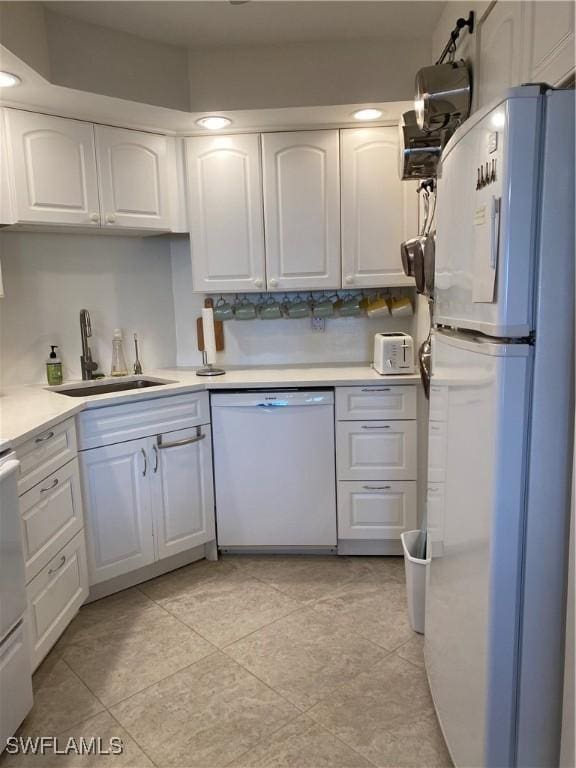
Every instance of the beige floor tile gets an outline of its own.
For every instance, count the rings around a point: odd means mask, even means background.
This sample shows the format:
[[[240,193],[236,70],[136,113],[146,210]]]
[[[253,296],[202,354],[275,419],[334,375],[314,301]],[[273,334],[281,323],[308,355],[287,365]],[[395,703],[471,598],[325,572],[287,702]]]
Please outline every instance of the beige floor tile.
[[[1,768],[24,768],[28,766],[35,768],[39,766],[43,768],[105,768],[109,766],[128,768],[153,768],[153,764],[129,735],[108,712],[104,712],[79,724],[63,733],[58,737],[57,746],[58,750],[66,750],[70,744],[69,739],[74,739],[78,745],[82,736],[87,742],[93,737],[101,740],[102,749],[111,749],[110,738],[121,738],[123,753],[116,755],[93,755],[87,754],[80,756],[71,752],[67,754],[54,754],[54,750],[44,755],[16,755],[12,756],[5,753],[0,760]]]
[[[414,634],[408,620],[405,588],[402,584],[394,582],[382,583],[362,579],[345,586],[313,604],[313,610],[334,621],[337,625],[357,633],[390,651],[394,650],[412,638]]]
[[[98,698],[107,706],[134,694],[215,651],[212,645],[158,606],[153,603],[155,610],[83,628],[75,633],[72,639],[66,643],[62,657]]]
[[[308,602],[316,600],[351,582],[363,573],[350,559],[336,556],[263,556],[257,557],[231,556],[224,561],[232,563],[235,567],[248,573],[254,577],[267,583],[292,598],[304,602]]]
[[[169,599],[176,599],[192,591],[213,579],[224,574],[231,574],[235,572],[233,565],[221,559],[217,561],[202,560],[138,585],[138,589],[154,601],[160,602]]]
[[[340,687],[331,697],[325,699],[307,713],[310,717],[326,727],[335,735],[378,766],[417,766],[428,768],[450,764],[436,720],[424,670],[400,658],[396,654],[392,654],[367,672],[360,675],[348,685]]]
[[[305,714],[258,744],[255,748],[246,753],[238,760],[233,762],[229,768],[372,768],[372,764],[335,737],[320,725],[309,719]]]
[[[190,592],[173,599],[162,600],[161,606],[218,647],[223,647],[298,609],[301,604],[270,586],[246,575],[236,576],[225,573],[224,577],[212,579]]]
[[[296,716],[298,711],[277,694],[223,654],[217,653],[168,678],[112,708],[112,712],[158,766],[173,768],[219,768],[227,765],[261,740],[269,736]]]
[[[416,633],[414,633],[414,637],[404,645],[397,649],[396,653],[403,658],[422,668],[424,667],[424,636]]]
[[[350,558],[354,565],[365,578],[372,578],[377,581],[392,582],[405,584],[405,566],[403,557],[389,556],[355,556]]]
[[[160,615],[162,610],[151,600],[143,594],[136,588],[131,588],[83,606],[56,645],[55,651],[61,654],[67,645],[75,641],[77,636],[98,633],[106,634],[111,623],[122,621],[133,623],[140,622],[145,623]]]
[[[46,735],[55,736],[77,723],[103,711],[104,707],[64,661],[50,654],[41,665],[33,676],[34,702],[33,708],[21,726],[19,733],[26,736]]]
[[[383,658],[387,652],[359,636],[335,627],[334,623],[309,608],[304,608],[283,618],[226,648],[226,653],[251,671],[258,677],[302,709],[306,709],[333,692],[340,686],[350,682],[361,672],[365,671]]]

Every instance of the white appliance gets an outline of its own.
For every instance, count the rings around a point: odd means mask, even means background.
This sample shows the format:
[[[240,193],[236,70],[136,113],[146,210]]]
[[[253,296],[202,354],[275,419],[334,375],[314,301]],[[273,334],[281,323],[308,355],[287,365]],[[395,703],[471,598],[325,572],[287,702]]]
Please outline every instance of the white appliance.
[[[560,732],[574,374],[574,91],[545,91],[530,85],[509,92],[497,103],[475,114],[456,131],[444,150],[438,192],[438,220],[429,447],[428,534],[432,556],[426,610],[425,657],[434,703],[455,766],[558,766]]]
[[[381,375],[414,373],[414,349],[413,340],[410,335],[403,333],[376,333],[374,340],[374,358],[373,367]]]
[[[7,443],[0,439],[0,753],[4,750],[7,738],[13,735],[32,707],[32,692],[30,659],[25,630],[24,617],[26,606],[25,573],[21,534],[21,524],[18,504],[17,481],[19,463]]]
[[[334,413],[334,396],[332,391],[293,391],[258,391],[224,394],[217,393],[211,395],[218,546],[225,548],[268,548],[278,550],[290,548],[331,548],[337,545],[336,523]]]

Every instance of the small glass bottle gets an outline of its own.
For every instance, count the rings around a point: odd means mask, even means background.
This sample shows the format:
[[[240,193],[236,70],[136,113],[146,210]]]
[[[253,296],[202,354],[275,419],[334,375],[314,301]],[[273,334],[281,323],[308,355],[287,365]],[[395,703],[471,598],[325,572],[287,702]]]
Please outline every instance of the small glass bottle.
[[[122,333],[121,329],[115,329],[113,334],[112,345],[112,353],[111,376],[128,376],[128,370],[124,354]]]

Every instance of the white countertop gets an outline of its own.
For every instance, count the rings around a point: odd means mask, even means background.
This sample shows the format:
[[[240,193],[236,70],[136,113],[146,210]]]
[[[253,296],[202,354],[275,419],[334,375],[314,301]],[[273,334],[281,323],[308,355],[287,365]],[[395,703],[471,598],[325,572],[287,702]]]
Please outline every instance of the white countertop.
[[[131,390],[86,397],[71,397],[47,390],[45,385],[27,385],[6,389],[0,396],[0,436],[15,446],[85,409],[194,391],[245,388],[327,386],[351,386],[360,385],[417,383],[421,380],[419,374],[381,376],[367,365],[346,366],[342,365],[256,367],[237,369],[231,368],[223,375],[215,377],[197,377],[195,368],[177,368],[148,371],[144,373],[143,378],[169,379],[173,383],[137,390]]]

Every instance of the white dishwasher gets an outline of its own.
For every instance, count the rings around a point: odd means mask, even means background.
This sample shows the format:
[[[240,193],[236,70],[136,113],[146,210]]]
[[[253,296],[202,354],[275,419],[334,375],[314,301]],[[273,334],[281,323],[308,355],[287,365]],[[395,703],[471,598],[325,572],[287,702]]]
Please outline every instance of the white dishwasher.
[[[225,549],[252,548],[280,551],[290,548],[335,548],[337,543],[334,423],[334,396],[332,391],[320,390],[218,392],[211,395],[218,546]]]

